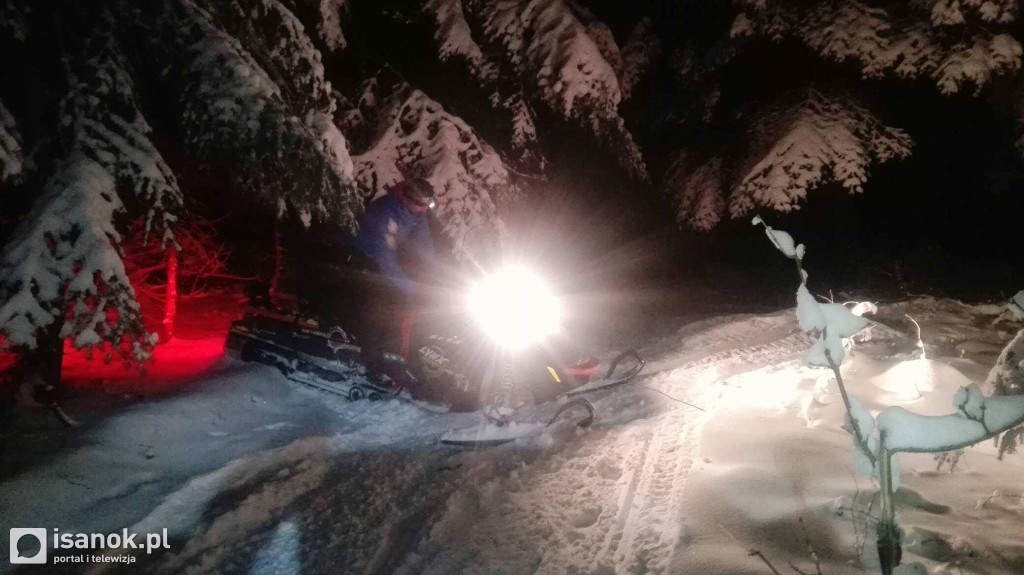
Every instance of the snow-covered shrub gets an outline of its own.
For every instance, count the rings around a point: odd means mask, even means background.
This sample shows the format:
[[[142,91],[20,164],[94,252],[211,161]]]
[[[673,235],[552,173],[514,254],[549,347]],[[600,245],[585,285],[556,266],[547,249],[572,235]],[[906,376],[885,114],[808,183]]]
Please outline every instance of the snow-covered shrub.
[[[885,408],[875,418],[856,398],[848,396],[841,372],[841,365],[845,354],[843,340],[859,331],[869,323],[842,304],[818,302],[806,287],[807,273],[801,264],[807,248],[802,244],[797,244],[789,233],[771,228],[758,216],[751,221],[755,225],[763,225],[768,238],[785,256],[795,261],[800,280],[796,295],[798,320],[802,329],[818,333],[818,339],[808,354],[806,361],[810,366],[826,366],[833,370],[847,411],[846,427],[853,434],[855,463],[858,471],[879,478],[882,507],[878,526],[878,551],[883,575],[914,570],[894,571],[901,557],[900,530],[896,519],[893,495],[899,484],[898,452],[941,453],[958,450],[1000,435],[1024,422],[1024,396],[1021,392],[1021,354],[1024,350],[1024,331],[1007,347],[989,378],[994,394],[988,397],[974,384],[959,389],[952,401],[953,414],[942,416],[922,416],[897,406]],[[1020,436],[1012,435],[1010,441],[1017,441]]]
[[[380,195],[402,180],[413,176],[426,178],[435,189],[438,206],[437,214],[444,227],[444,233],[454,240],[456,248],[461,244],[461,238],[470,230],[483,224],[493,224],[498,221],[495,202],[517,192],[499,155],[464,121],[448,112],[438,103],[422,92],[401,81],[373,81],[368,82],[362,100],[375,103],[364,107],[376,138],[365,151],[355,156],[356,180],[365,195]]]

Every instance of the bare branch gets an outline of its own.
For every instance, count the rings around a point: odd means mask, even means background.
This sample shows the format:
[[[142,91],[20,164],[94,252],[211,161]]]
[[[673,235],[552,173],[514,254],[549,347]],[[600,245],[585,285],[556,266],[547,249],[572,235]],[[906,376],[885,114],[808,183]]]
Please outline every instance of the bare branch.
[[[768,567],[774,575],[781,575],[777,570],[763,554],[759,550],[753,549],[748,550],[748,556],[756,556],[760,558]]]

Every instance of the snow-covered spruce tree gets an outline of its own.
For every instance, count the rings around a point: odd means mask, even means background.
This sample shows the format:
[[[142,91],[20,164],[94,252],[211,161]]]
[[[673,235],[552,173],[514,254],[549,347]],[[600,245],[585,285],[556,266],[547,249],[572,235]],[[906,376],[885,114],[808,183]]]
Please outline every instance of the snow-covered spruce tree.
[[[958,450],[1004,434],[1024,422],[1024,394],[1005,393],[1021,390],[1019,386],[1007,385],[1003,375],[1009,373],[1009,381],[1018,375],[1011,373],[1021,367],[1012,361],[1019,350],[1014,351],[1022,334],[1007,348],[1001,359],[1009,357],[1009,370],[1005,361],[993,369],[995,394],[987,397],[976,384],[960,388],[952,399],[953,414],[942,416],[922,416],[900,407],[888,407],[873,417],[860,401],[848,395],[841,372],[841,366],[845,356],[844,341],[868,325],[868,321],[843,304],[818,302],[806,287],[808,275],[802,264],[806,249],[803,244],[797,244],[789,233],[771,228],[758,216],[753,219],[753,225],[763,225],[770,241],[787,257],[795,261],[800,282],[796,295],[798,319],[801,329],[818,333],[818,338],[806,357],[807,365],[829,368],[833,371],[847,411],[846,428],[853,435],[854,458],[858,472],[880,480],[881,509],[877,526],[878,552],[883,575],[893,575],[902,555],[900,530],[895,512],[894,492],[899,487],[900,471],[897,457],[899,453],[940,453]]]
[[[461,119],[449,113],[439,103],[397,78],[385,79],[383,74],[366,82],[360,98],[360,114],[366,120],[365,129],[374,135],[367,148],[354,156],[357,183],[365,195],[380,195],[397,183],[409,177],[423,177],[431,183],[437,193],[438,217],[455,249],[459,249],[466,233],[479,225],[499,223],[495,202],[515,197],[518,191],[499,155]]]
[[[758,113],[758,119],[749,130],[749,146],[736,155],[708,154],[685,150],[675,157],[666,175],[666,183],[676,204],[678,221],[700,230],[712,229],[727,212],[733,217],[741,217],[756,209],[767,208],[783,212],[798,209],[810,190],[834,182],[850,193],[862,193],[870,165],[905,157],[910,154],[911,140],[901,129],[889,127],[850,98],[809,90],[800,98],[786,100]]]
[[[205,171],[226,174],[235,193],[283,212],[290,206],[308,225],[314,218],[353,228],[362,205],[352,186],[352,165],[347,142],[332,120],[336,104],[324,75],[320,54],[295,16],[278,0],[211,0],[203,3],[181,0],[165,7],[157,24],[163,33],[152,46],[167,68],[165,81],[179,92],[180,124],[188,153]]]
[[[60,104],[60,135],[66,155],[46,182],[34,206],[11,237],[0,259],[0,328],[8,344],[31,350],[42,347],[54,355],[58,379],[61,340],[68,339],[77,348],[91,349],[105,345],[108,360],[117,352],[130,363],[147,360],[154,338],[144,330],[134,292],[121,261],[115,218],[126,211],[121,195],[129,194],[142,211],[148,233],[164,244],[173,242],[173,224],[182,199],[174,177],[149,138],[150,128],[139,109],[130,71],[116,40],[105,30],[96,30],[75,47],[77,52],[67,60],[69,91]]]
[[[674,72],[681,97],[663,113],[663,122],[675,124],[684,149],[669,155],[664,186],[677,205],[679,222],[703,231],[717,224],[726,213],[739,217],[756,207],[789,210],[817,185],[835,181],[851,192],[862,190],[869,164],[907,156],[907,134],[887,128],[866,103],[869,92],[885,78],[900,80],[920,79],[931,83],[940,94],[976,93],[999,77],[1014,74],[1020,69],[1022,50],[1015,27],[1018,10],[1017,0],[977,1],[919,0],[897,3],[868,0],[735,0],[723,31],[710,24],[677,38],[661,30],[658,37],[670,48],[659,65]],[[760,65],[768,58],[784,58],[776,72],[795,65],[814,72],[791,71],[780,76],[795,88],[840,85],[836,80],[843,79],[844,93],[840,96],[827,88],[818,89],[828,103],[809,106],[791,98],[759,109],[750,105],[750,98],[734,91],[752,88],[738,82],[755,51]],[[786,164],[808,166],[803,177],[774,169]],[[735,143],[746,133],[758,139],[755,151]],[[772,94],[774,86],[755,84],[753,93]],[[852,178],[820,168],[851,169]],[[725,198],[712,200],[710,189],[720,189]],[[733,137],[709,138],[707,134],[729,134]],[[849,143],[831,142],[830,133]],[[767,168],[760,178],[754,168]]]

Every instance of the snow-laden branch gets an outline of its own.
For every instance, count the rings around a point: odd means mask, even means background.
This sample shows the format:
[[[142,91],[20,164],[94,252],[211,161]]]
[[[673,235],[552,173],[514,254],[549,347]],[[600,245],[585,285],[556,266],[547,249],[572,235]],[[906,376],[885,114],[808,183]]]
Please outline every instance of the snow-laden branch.
[[[665,178],[665,185],[678,207],[677,217],[683,223],[700,230],[710,229],[727,214],[736,218],[763,207],[783,213],[799,209],[811,192],[828,184],[837,184],[851,194],[863,192],[872,166],[908,157],[911,153],[912,141],[905,131],[885,124],[881,119],[849,95],[809,90],[798,98],[786,97],[760,110],[749,128],[749,144],[739,152],[731,152],[726,148],[712,154],[700,151],[679,154],[671,164]]]
[[[849,98],[827,95],[813,90],[794,105],[780,107],[764,115],[752,129],[754,149],[761,152],[750,157],[743,167],[742,177],[730,193],[729,210],[733,217],[743,216],[758,206],[784,212],[796,209],[810,191],[830,181],[837,183],[850,193],[862,193],[871,163],[882,163],[910,156],[911,138],[902,130],[885,125],[868,110]]]
[[[70,338],[75,347],[88,348],[109,342],[131,360],[145,360],[155,339],[144,332],[138,304],[117,249],[120,237],[113,224],[114,217],[125,210],[116,192],[115,179],[105,168],[77,149],[46,183],[41,197],[16,231],[0,262],[0,327],[10,344],[33,349],[38,346],[38,333],[63,320],[60,338]]]
[[[498,66],[483,54],[483,50],[473,37],[470,26],[466,19],[462,0],[428,0],[424,5],[424,10],[431,14],[436,22],[435,38],[439,45],[439,56],[442,61],[458,58],[465,60],[474,76],[482,83],[490,83],[498,79]]]
[[[342,26],[342,11],[346,8],[347,0],[310,0],[318,5],[319,19],[317,23],[317,32],[331,52],[347,48],[347,43]]]
[[[892,452],[936,453],[956,450],[976,444],[1024,423],[1024,395],[1004,397],[986,397],[977,385],[960,388],[954,398],[956,413],[943,416],[927,416],[916,414],[897,406],[887,408],[878,415],[877,420],[880,433],[885,448]]]
[[[622,166],[638,179],[647,179],[647,170],[641,152],[618,112],[622,94],[616,69],[608,59],[614,55],[621,58],[609,35],[601,31],[606,27],[597,22],[588,27],[581,22],[573,6],[565,0],[478,0],[467,5],[474,7],[483,21],[484,34],[488,41],[504,49],[506,59],[526,86],[532,89],[552,111],[576,122],[613,150]]]
[[[352,184],[352,164],[345,139],[332,121],[336,105],[317,50],[294,15],[278,0],[239,0],[212,5],[184,0],[161,16],[154,31],[174,39],[154,45],[154,51],[168,71],[166,80],[174,85],[181,108],[179,119],[189,153],[200,168],[228,176],[235,192],[270,209],[285,210],[290,205],[307,225],[315,218],[353,229],[362,206]]]
[[[640,21],[631,33],[621,51],[622,61],[622,71],[620,81],[620,88],[623,100],[628,100],[640,80],[647,72],[661,51],[661,42],[654,33],[651,19],[647,17]]]
[[[715,158],[702,162],[686,149],[677,153],[665,176],[665,186],[669,190],[676,209],[676,220],[681,225],[688,225],[696,230],[707,231],[715,227],[726,212],[726,204],[723,191],[722,172],[723,163],[721,158]]]
[[[24,159],[20,135],[14,117],[4,106],[0,100],[0,185],[21,175],[24,165]]]
[[[891,73],[903,78],[928,77],[942,93],[951,94],[971,85],[979,89],[1000,75],[1014,72],[1021,67],[1022,45],[1009,33],[1001,30],[1016,16],[1016,1],[968,2],[941,0],[908,3],[928,12],[922,13],[897,7],[882,7],[854,0],[821,0],[808,3],[777,2],[766,8],[746,10],[737,16],[732,27],[732,37],[759,35],[777,41],[788,37],[798,39],[822,56],[839,62],[850,61],[859,63],[864,77],[876,77]]]
[[[1024,330],[1020,330],[1013,340],[1003,350],[988,375],[985,385],[987,391],[994,396],[1018,396],[1024,394]],[[998,440],[999,455],[1000,459],[1007,454],[1016,452],[1019,447],[1024,444],[1024,426],[1004,433]],[[1024,291],[1017,294],[1011,302],[1011,309],[1019,303],[1024,303]]]

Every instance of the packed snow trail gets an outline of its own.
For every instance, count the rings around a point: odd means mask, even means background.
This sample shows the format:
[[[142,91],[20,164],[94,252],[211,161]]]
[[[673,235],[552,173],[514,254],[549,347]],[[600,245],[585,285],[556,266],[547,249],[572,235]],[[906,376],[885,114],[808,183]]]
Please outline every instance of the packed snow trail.
[[[792,310],[766,315],[726,316],[691,323],[640,347],[648,368],[634,383],[589,395],[599,415],[590,429],[560,421],[538,436],[475,452],[438,444],[444,432],[478,424],[477,414],[433,414],[403,402],[353,403],[289,383],[273,369],[255,365],[209,390],[246,399],[241,404],[277,406],[264,424],[295,426],[319,409],[318,423],[286,444],[270,443],[233,461],[205,462],[206,474],[193,477],[143,511],[137,499],[104,503],[110,514],[135,517],[132,531],[169,528],[171,551],[141,556],[133,567],[110,566],[108,572],[206,573],[601,574],[762,575],[766,566],[747,552],[758,548],[781,569],[791,563],[810,573],[807,537],[830,575],[871,572],[871,546],[854,520],[869,511],[870,481],[854,478],[849,434],[841,429],[844,410],[828,384],[829,372],[802,366],[812,339],[800,331]],[[909,560],[926,560],[934,574],[1019,574],[1024,558],[1019,536],[1024,501],[993,494],[1019,493],[1024,467],[1019,458],[997,462],[989,445],[968,452],[971,473],[936,474],[931,457],[904,458],[904,488],[898,494]],[[858,344],[844,365],[851,391],[873,410],[889,405],[911,405],[921,413],[947,412],[950,391],[989,368],[969,358],[900,361],[868,351],[888,346],[885,333],[870,344]],[[982,309],[939,305],[930,319],[923,309],[908,310],[927,321],[923,329],[987,323]],[[172,404],[161,403],[140,414],[119,415],[114,429],[127,429],[175,414]],[[251,439],[249,422],[226,434],[210,435],[208,453]],[[204,390],[188,400],[190,406],[206,406]],[[26,474],[21,484],[45,482],[47,478]],[[989,329],[992,343],[1010,335]]]
[[[249,572],[250,566],[268,564],[259,551],[270,544],[292,546],[300,572],[389,573],[464,573],[666,572],[686,538],[683,498],[688,471],[697,457],[703,426],[716,408],[717,381],[761,366],[795,360],[810,343],[787,312],[764,317],[736,317],[695,323],[641,351],[651,360],[636,384],[592,395],[599,417],[586,431],[565,423],[536,439],[484,451],[465,451],[437,446],[436,439],[447,427],[472,424],[473,416],[431,415],[405,404],[335,404],[340,415],[353,418],[338,435],[284,447],[278,455],[242,461],[256,468],[235,475],[202,515],[201,527],[172,546],[176,551],[151,566],[161,572]],[[705,413],[665,397],[662,393],[704,408]],[[173,520],[158,513],[148,523]]]
[[[682,499],[688,472],[698,454],[702,429],[715,406],[715,382],[732,374],[796,358],[809,342],[784,315],[760,319],[759,344],[743,346],[744,338],[725,325],[702,333],[694,326],[700,338],[681,336],[674,351],[652,358],[655,369],[664,368],[639,383],[709,410],[703,413],[642,388],[632,388],[595,402],[602,417],[576,440],[549,448],[540,461],[522,467],[504,483],[498,510],[483,510],[472,519],[470,532],[426,542],[406,563],[410,572],[489,572],[587,573],[666,572],[686,535]],[[495,558],[493,548],[498,546],[517,551]],[[457,501],[452,501],[448,513],[464,513]],[[519,540],[507,540],[511,531]]]

